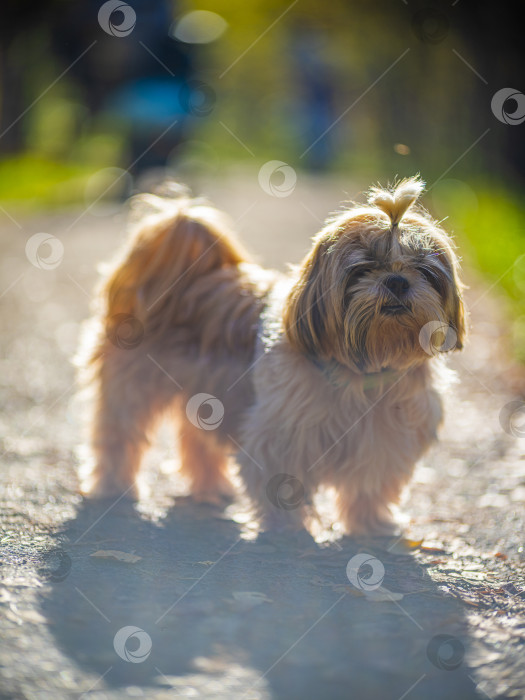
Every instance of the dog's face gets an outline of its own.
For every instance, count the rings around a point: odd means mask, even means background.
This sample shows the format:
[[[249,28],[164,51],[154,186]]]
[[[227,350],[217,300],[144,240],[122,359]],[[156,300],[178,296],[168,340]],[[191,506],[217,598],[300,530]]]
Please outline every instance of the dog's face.
[[[385,368],[404,369],[423,362],[435,351],[461,349],[465,332],[464,312],[456,259],[448,235],[425,215],[409,212],[399,224],[394,224],[377,208],[362,208],[345,212],[327,226],[317,238],[313,249],[303,263],[299,279],[290,296],[284,315],[285,328],[289,341],[304,353],[321,361],[333,360],[361,372],[375,372]]]

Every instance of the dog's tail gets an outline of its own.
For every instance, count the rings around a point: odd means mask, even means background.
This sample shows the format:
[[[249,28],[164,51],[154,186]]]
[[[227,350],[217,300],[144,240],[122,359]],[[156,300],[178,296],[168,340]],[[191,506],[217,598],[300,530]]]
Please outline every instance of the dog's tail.
[[[103,306],[102,313],[110,325],[112,319],[123,314],[131,316],[143,324],[155,317],[173,318],[169,306],[173,310],[185,289],[201,277],[226,266],[235,266],[247,260],[247,255],[234,237],[221,213],[201,200],[193,200],[185,195],[170,199],[149,195],[143,195],[135,199],[135,206],[148,207],[153,212],[141,218],[124,250],[106,275],[100,293]]]

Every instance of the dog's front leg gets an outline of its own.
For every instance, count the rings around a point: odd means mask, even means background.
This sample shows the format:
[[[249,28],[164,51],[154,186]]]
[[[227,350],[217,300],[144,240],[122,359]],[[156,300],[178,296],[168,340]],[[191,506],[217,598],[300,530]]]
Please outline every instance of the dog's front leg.
[[[312,498],[312,491],[310,483],[303,475],[303,470],[300,461],[289,457],[289,450],[280,449],[279,445],[290,445],[275,427],[271,432],[261,431],[259,426],[250,436],[249,432],[244,435],[243,448],[238,454],[237,459],[240,465],[240,473],[255,514],[263,530],[300,530],[304,528]]]

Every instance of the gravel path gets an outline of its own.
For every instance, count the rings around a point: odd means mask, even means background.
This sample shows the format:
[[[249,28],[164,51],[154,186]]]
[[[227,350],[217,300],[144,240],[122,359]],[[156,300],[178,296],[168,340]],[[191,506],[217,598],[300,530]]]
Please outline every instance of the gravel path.
[[[123,215],[94,207],[87,213],[77,210],[11,222],[0,210],[1,278],[0,388],[3,410],[0,419],[1,616],[0,698],[173,698],[356,698],[366,700],[505,698],[525,696],[525,550],[525,472],[524,445],[500,419],[502,408],[523,393],[522,376],[506,356],[503,305],[467,268],[473,331],[467,350],[452,361],[460,379],[447,396],[447,420],[439,443],[419,468],[403,508],[407,518],[405,540],[357,540],[348,538],[317,543],[309,537],[257,537],[240,503],[223,512],[191,503],[185,496],[185,485],[172,471],[171,433],[166,426],[147,460],[145,478],[152,495],[137,505],[85,503],[77,492],[80,432],[71,361],[81,321],[87,317],[96,263],[110,255],[123,236]],[[325,215],[359,188],[304,178],[290,197],[268,197],[250,177],[235,176],[218,183],[202,183],[203,190],[231,214],[249,247],[267,264],[278,266],[300,258]],[[369,595],[351,585],[345,573],[348,560],[359,553],[367,553],[384,567],[383,594]],[[44,270],[30,264],[24,250],[27,239],[37,232],[52,233],[63,244],[64,258],[56,268]],[[126,560],[93,556],[102,549],[126,553]]]

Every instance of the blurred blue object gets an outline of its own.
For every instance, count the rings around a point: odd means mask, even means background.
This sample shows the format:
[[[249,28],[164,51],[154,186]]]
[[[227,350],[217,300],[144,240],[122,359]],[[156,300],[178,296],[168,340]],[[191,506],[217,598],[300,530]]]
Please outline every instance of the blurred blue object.
[[[131,81],[117,88],[110,96],[105,106],[105,110],[109,115],[125,122],[133,122],[134,129],[163,129],[168,127],[172,122],[178,118],[185,121],[188,115],[181,102],[180,95],[185,83],[175,78],[151,77]]]

